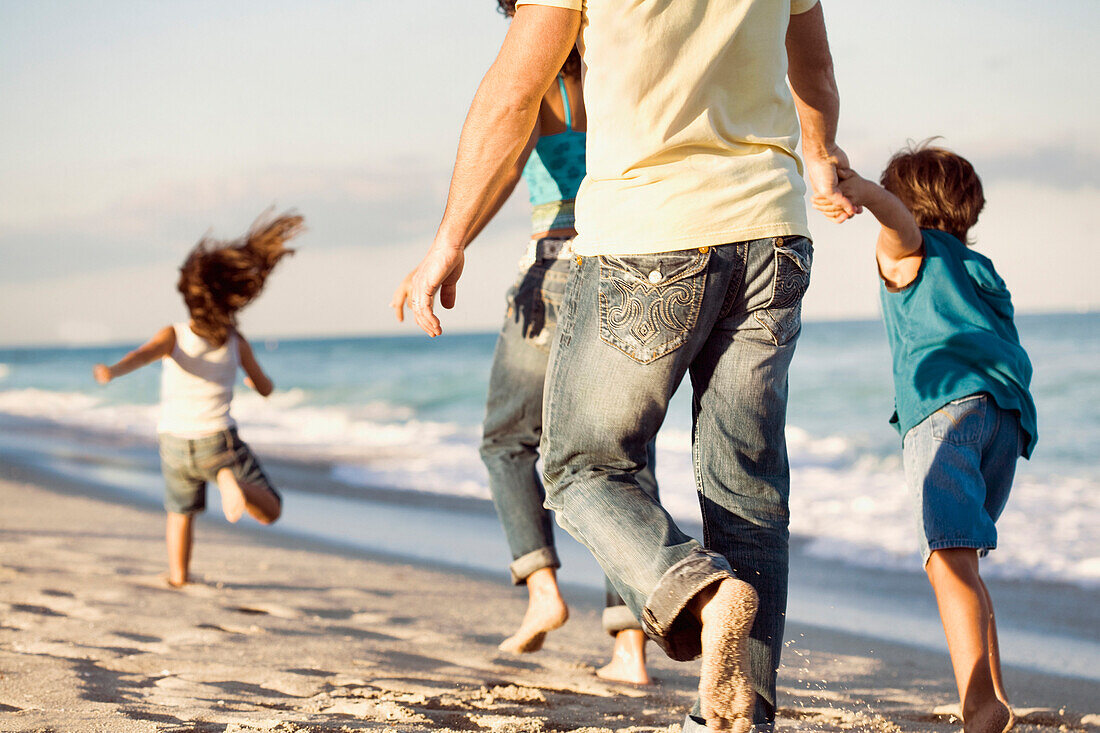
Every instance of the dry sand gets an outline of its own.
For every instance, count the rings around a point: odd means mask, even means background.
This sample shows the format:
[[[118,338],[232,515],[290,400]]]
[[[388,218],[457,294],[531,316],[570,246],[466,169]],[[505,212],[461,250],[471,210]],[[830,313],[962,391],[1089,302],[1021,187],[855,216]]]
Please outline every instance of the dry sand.
[[[693,697],[699,666],[669,662],[650,645],[654,687],[645,690],[601,681],[593,673],[610,651],[610,639],[600,631],[595,598],[569,598],[575,610],[568,625],[550,635],[543,652],[516,658],[495,650],[523,614],[524,594],[501,579],[481,577],[342,551],[257,530],[199,521],[193,567],[201,582],[177,592],[158,581],[164,562],[162,513],[96,498],[75,483],[37,478],[0,464],[0,542],[0,730],[73,732],[188,731],[239,733],[309,731],[675,731]],[[945,657],[800,626],[791,630],[781,680],[780,731],[957,731],[960,725],[948,714],[931,711],[953,700]],[[1087,710],[1059,711],[1060,699],[1095,700],[1091,683],[1016,672],[1008,680],[1042,708],[1021,710],[1020,732],[1096,730],[1100,717]]]

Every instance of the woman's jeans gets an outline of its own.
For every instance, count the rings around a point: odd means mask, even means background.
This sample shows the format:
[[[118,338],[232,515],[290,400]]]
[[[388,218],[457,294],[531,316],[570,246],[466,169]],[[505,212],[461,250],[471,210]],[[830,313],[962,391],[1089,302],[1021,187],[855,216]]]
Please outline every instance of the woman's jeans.
[[[575,257],[545,385],[543,452],[548,506],[565,529],[589,548],[648,634],[675,660],[689,660],[701,654],[699,623],[685,609],[694,596],[718,580],[732,576],[752,584],[760,596],[760,605],[750,637],[751,675],[757,695],[755,730],[769,730],[775,714],[775,682],[782,644],[787,589],[789,468],[784,435],[789,367],[800,330],[801,300],[809,282],[813,246],[807,238],[792,236],[650,255]],[[646,449],[664,420],[669,400],[686,373],[693,386],[693,464],[702,513],[705,547],[682,532],[658,502],[642,489],[638,474],[646,464]]]
[[[545,495],[536,467],[542,427],[543,386],[550,349],[556,332],[557,316],[571,268],[569,250],[556,252],[557,246],[536,246],[528,259],[523,262],[516,282],[507,294],[507,314],[497,342],[491,374],[481,454],[488,471],[491,494],[514,559],[510,567],[513,583],[522,584],[536,569],[561,567],[555,546],[550,512],[543,505]],[[640,629],[640,624],[609,583],[603,625],[611,635],[623,629]],[[657,497],[652,444],[650,440],[645,467],[637,478],[648,496]],[[562,240],[541,240],[539,244],[558,242]]]

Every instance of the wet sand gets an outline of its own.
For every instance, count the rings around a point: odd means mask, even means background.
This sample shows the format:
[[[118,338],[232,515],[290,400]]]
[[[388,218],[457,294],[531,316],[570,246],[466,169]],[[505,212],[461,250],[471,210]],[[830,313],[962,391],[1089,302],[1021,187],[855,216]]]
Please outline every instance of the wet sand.
[[[654,687],[646,689],[601,681],[593,674],[610,653],[611,641],[599,628],[599,595],[590,589],[565,587],[574,613],[566,626],[550,635],[542,652],[518,657],[497,652],[496,645],[522,617],[525,594],[508,583],[504,575],[455,570],[333,547],[264,530],[251,523],[235,527],[200,519],[192,568],[201,581],[180,591],[170,590],[157,578],[164,568],[163,512],[111,499],[85,484],[0,462],[0,731],[227,731],[499,731],[675,731],[692,701],[699,665],[672,663],[650,646]],[[802,624],[789,624],[787,649],[780,675],[780,731],[957,731],[960,727],[947,710],[955,696],[945,655]],[[1100,730],[1100,690],[1094,681],[1008,669],[1005,676],[1021,717],[1019,731]]]

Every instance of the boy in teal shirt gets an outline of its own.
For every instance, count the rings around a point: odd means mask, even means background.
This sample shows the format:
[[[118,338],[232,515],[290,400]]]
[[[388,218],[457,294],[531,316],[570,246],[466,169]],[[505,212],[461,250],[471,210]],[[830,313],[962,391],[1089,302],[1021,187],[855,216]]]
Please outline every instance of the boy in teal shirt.
[[[936,596],[961,700],[962,714],[966,733],[1004,733],[1015,722],[1003,687],[992,602],[978,570],[978,558],[997,546],[995,522],[1006,504],[1018,456],[1029,457],[1037,439],[1035,407],[1029,391],[1032,368],[1016,332],[1009,293],[989,259],[968,249],[967,236],[985,203],[981,183],[969,162],[948,150],[927,145],[895,154],[882,175],[880,186],[849,171],[841,173],[840,189],[856,207],[867,207],[881,224],[876,253],[881,281],[881,300],[893,358],[896,412],[891,420],[902,435],[906,476],[916,509],[925,568]],[[835,222],[849,217],[823,197],[814,197],[814,206]]]

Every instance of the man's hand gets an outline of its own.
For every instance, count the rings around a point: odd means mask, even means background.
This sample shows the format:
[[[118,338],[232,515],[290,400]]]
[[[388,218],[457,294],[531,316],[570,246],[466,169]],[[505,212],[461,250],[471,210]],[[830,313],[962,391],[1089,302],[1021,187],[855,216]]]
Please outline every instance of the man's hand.
[[[461,247],[440,244],[437,240],[420,264],[411,275],[412,279],[407,295],[409,306],[419,327],[431,337],[439,336],[442,332],[440,321],[433,311],[435,292],[439,290],[441,306],[448,309],[453,308],[456,300],[456,287],[464,266],[464,251]]]
[[[862,206],[848,197],[841,181],[856,173],[850,169],[847,156],[842,149],[834,145],[831,149],[815,155],[805,152],[805,165],[806,175],[814,192],[812,204],[820,211],[836,223],[840,223],[862,212]]]
[[[395,310],[395,316],[398,322],[404,322],[404,306],[408,300],[411,309],[411,290],[413,277],[416,271],[415,268],[405,276],[395,290],[391,299],[390,307]]]
[[[868,202],[869,195],[867,187],[873,184],[860,176],[853,170],[849,168],[838,168],[837,173],[839,182],[835,185],[833,194],[826,194],[816,193],[811,200],[813,207],[835,223],[842,223],[856,215],[862,213]]]

